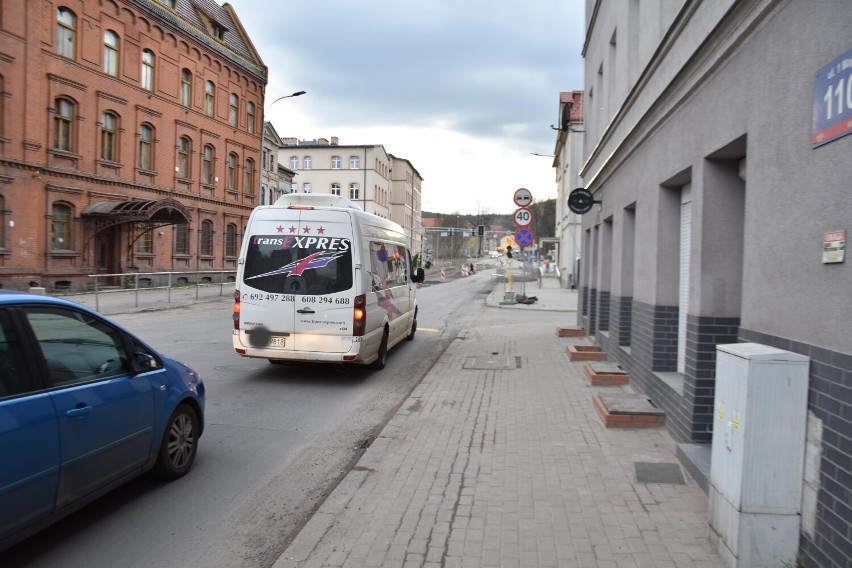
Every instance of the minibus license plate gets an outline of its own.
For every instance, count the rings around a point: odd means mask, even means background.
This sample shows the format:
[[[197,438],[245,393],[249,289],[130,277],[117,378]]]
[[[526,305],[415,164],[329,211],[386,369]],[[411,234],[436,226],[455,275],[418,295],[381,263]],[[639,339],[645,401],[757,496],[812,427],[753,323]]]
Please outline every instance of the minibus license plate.
[[[285,346],[286,337],[272,337],[270,340],[270,346],[274,346],[283,347]]]

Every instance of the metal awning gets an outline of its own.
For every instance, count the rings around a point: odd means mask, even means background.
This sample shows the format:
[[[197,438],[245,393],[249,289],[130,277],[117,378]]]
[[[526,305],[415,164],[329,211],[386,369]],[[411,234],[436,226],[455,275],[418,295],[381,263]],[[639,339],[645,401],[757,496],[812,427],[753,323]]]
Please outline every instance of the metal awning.
[[[85,219],[94,220],[98,231],[111,226],[128,223],[143,223],[158,226],[181,224],[189,224],[191,216],[187,208],[177,200],[170,198],[160,200],[101,201],[90,204],[83,210],[81,216]]]

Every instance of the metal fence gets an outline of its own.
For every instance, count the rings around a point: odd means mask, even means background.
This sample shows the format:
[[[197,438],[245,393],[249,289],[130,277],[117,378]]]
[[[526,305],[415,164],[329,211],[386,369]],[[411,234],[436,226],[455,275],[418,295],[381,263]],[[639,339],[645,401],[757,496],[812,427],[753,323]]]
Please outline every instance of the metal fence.
[[[224,287],[235,284],[236,270],[213,270],[209,271],[157,272],[146,273],[140,272],[113,274],[105,274],[87,275],[93,282],[92,288],[95,302],[95,309],[100,311],[100,299],[102,295],[109,294],[131,292],[135,294],[135,307],[138,307],[140,292],[144,294],[153,291],[166,291],[166,302],[171,304],[173,291],[190,291],[194,289],[195,299],[199,300],[199,291],[205,288],[219,287],[219,296],[224,295]],[[113,284],[118,281],[120,284]]]

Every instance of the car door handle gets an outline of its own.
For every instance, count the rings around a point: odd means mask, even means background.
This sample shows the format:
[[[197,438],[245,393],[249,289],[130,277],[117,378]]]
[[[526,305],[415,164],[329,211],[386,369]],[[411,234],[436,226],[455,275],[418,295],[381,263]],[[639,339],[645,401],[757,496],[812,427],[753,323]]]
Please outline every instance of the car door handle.
[[[85,406],[77,407],[67,411],[66,414],[69,417],[81,417],[86,415],[92,410],[92,406]]]
[[[308,307],[301,309],[297,310],[297,313],[304,314],[311,314],[316,313],[314,310],[309,307]]]

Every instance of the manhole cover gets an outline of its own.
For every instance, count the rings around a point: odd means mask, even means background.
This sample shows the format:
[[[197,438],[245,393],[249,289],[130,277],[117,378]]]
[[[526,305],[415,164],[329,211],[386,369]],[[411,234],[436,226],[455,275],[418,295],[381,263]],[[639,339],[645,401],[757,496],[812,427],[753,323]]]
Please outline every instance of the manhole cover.
[[[636,479],[640,483],[680,484],[685,484],[685,480],[679,465],[670,463],[634,462]]]
[[[468,356],[465,361],[463,368],[473,370],[508,370],[517,368],[516,358],[512,357],[488,355],[490,356]]]

